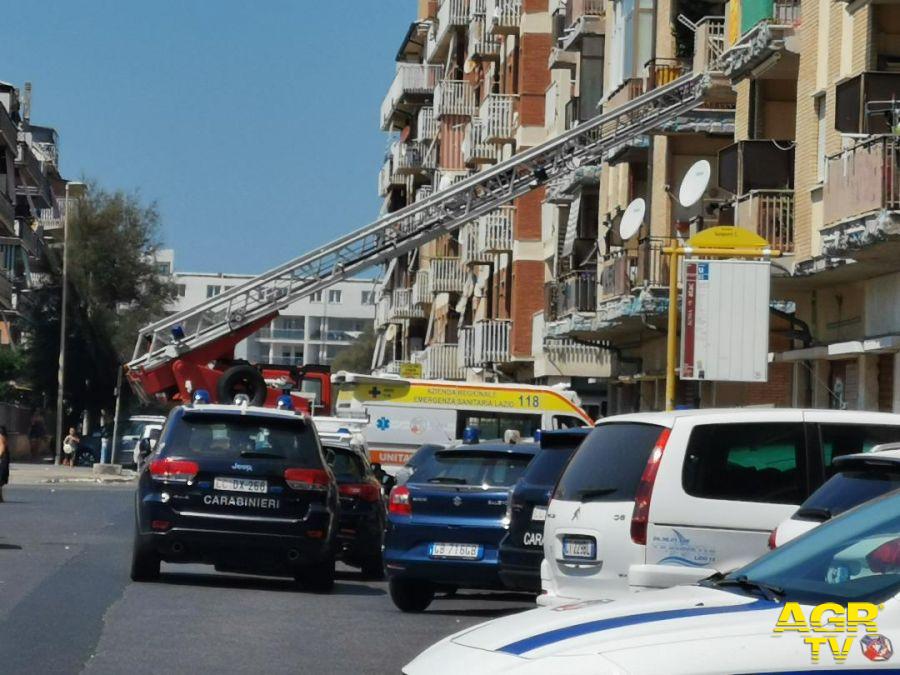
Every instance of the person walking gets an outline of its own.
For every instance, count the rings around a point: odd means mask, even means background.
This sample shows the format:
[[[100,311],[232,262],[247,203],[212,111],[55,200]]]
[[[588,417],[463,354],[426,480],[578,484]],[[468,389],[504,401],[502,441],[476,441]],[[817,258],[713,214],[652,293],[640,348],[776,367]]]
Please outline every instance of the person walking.
[[[3,487],[9,482],[10,453],[7,430],[6,426],[0,425],[0,503],[4,502],[3,495]]]
[[[68,433],[63,442],[63,450],[64,456],[62,462],[64,466],[74,467],[78,447],[80,440],[74,427],[70,427]]]

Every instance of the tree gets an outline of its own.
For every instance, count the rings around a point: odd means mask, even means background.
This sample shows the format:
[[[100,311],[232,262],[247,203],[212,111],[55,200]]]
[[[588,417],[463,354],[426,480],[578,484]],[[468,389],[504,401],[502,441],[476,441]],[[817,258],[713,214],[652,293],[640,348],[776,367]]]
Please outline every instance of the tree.
[[[0,346],[0,402],[9,403],[18,403],[27,398],[21,388],[26,371],[26,356],[22,351],[8,345]]]
[[[373,325],[369,325],[353,343],[338,353],[333,360],[331,366],[333,372],[343,370],[354,372],[369,373],[376,342]]]

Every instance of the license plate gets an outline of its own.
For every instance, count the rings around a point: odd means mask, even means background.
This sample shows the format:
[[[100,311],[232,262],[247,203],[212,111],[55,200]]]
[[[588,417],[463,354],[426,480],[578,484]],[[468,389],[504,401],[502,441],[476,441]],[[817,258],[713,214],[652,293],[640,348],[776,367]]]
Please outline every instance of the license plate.
[[[267,493],[267,481],[263,480],[243,478],[221,477],[215,477],[213,486],[215,490],[238,492],[263,493]]]
[[[429,556],[433,558],[447,558],[475,560],[480,558],[482,553],[482,548],[480,545],[470,544],[448,543],[432,543],[429,548]]]
[[[532,514],[532,521],[545,521],[547,513],[547,508],[543,506],[539,506],[535,505],[533,509]]]
[[[573,538],[565,537],[563,540],[563,557],[569,559],[584,559],[593,560],[596,556],[595,547],[596,549],[595,540],[586,538]]]

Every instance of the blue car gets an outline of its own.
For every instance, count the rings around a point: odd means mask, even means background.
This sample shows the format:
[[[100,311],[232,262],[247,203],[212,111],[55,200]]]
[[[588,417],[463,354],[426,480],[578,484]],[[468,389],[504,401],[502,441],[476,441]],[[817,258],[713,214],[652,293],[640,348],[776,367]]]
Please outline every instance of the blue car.
[[[547,505],[558,480],[574,452],[591,431],[590,426],[556,431],[542,431],[540,441],[540,451],[512,490],[508,513],[508,530],[500,545],[500,577],[506,587],[514,590],[541,593],[540,567],[543,557],[543,533]]]
[[[499,544],[505,533],[507,505],[510,489],[522,475],[539,448],[536,444],[483,443],[437,451],[425,465],[419,467],[406,485],[396,487],[391,491],[385,542],[384,559],[392,600],[403,612],[422,612],[429,606],[437,590],[463,588],[498,590],[504,588],[499,575]]]

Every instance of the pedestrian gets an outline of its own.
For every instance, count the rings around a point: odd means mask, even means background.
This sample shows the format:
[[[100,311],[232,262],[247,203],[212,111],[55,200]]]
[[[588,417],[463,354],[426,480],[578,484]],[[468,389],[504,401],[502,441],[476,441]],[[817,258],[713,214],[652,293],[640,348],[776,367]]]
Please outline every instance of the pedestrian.
[[[70,427],[68,433],[63,442],[63,450],[64,456],[62,461],[63,465],[73,467],[74,465],[78,447],[80,440],[74,427]]]
[[[0,504],[4,501],[2,492],[4,486],[9,482],[10,452],[8,442],[7,428],[0,424]]]

